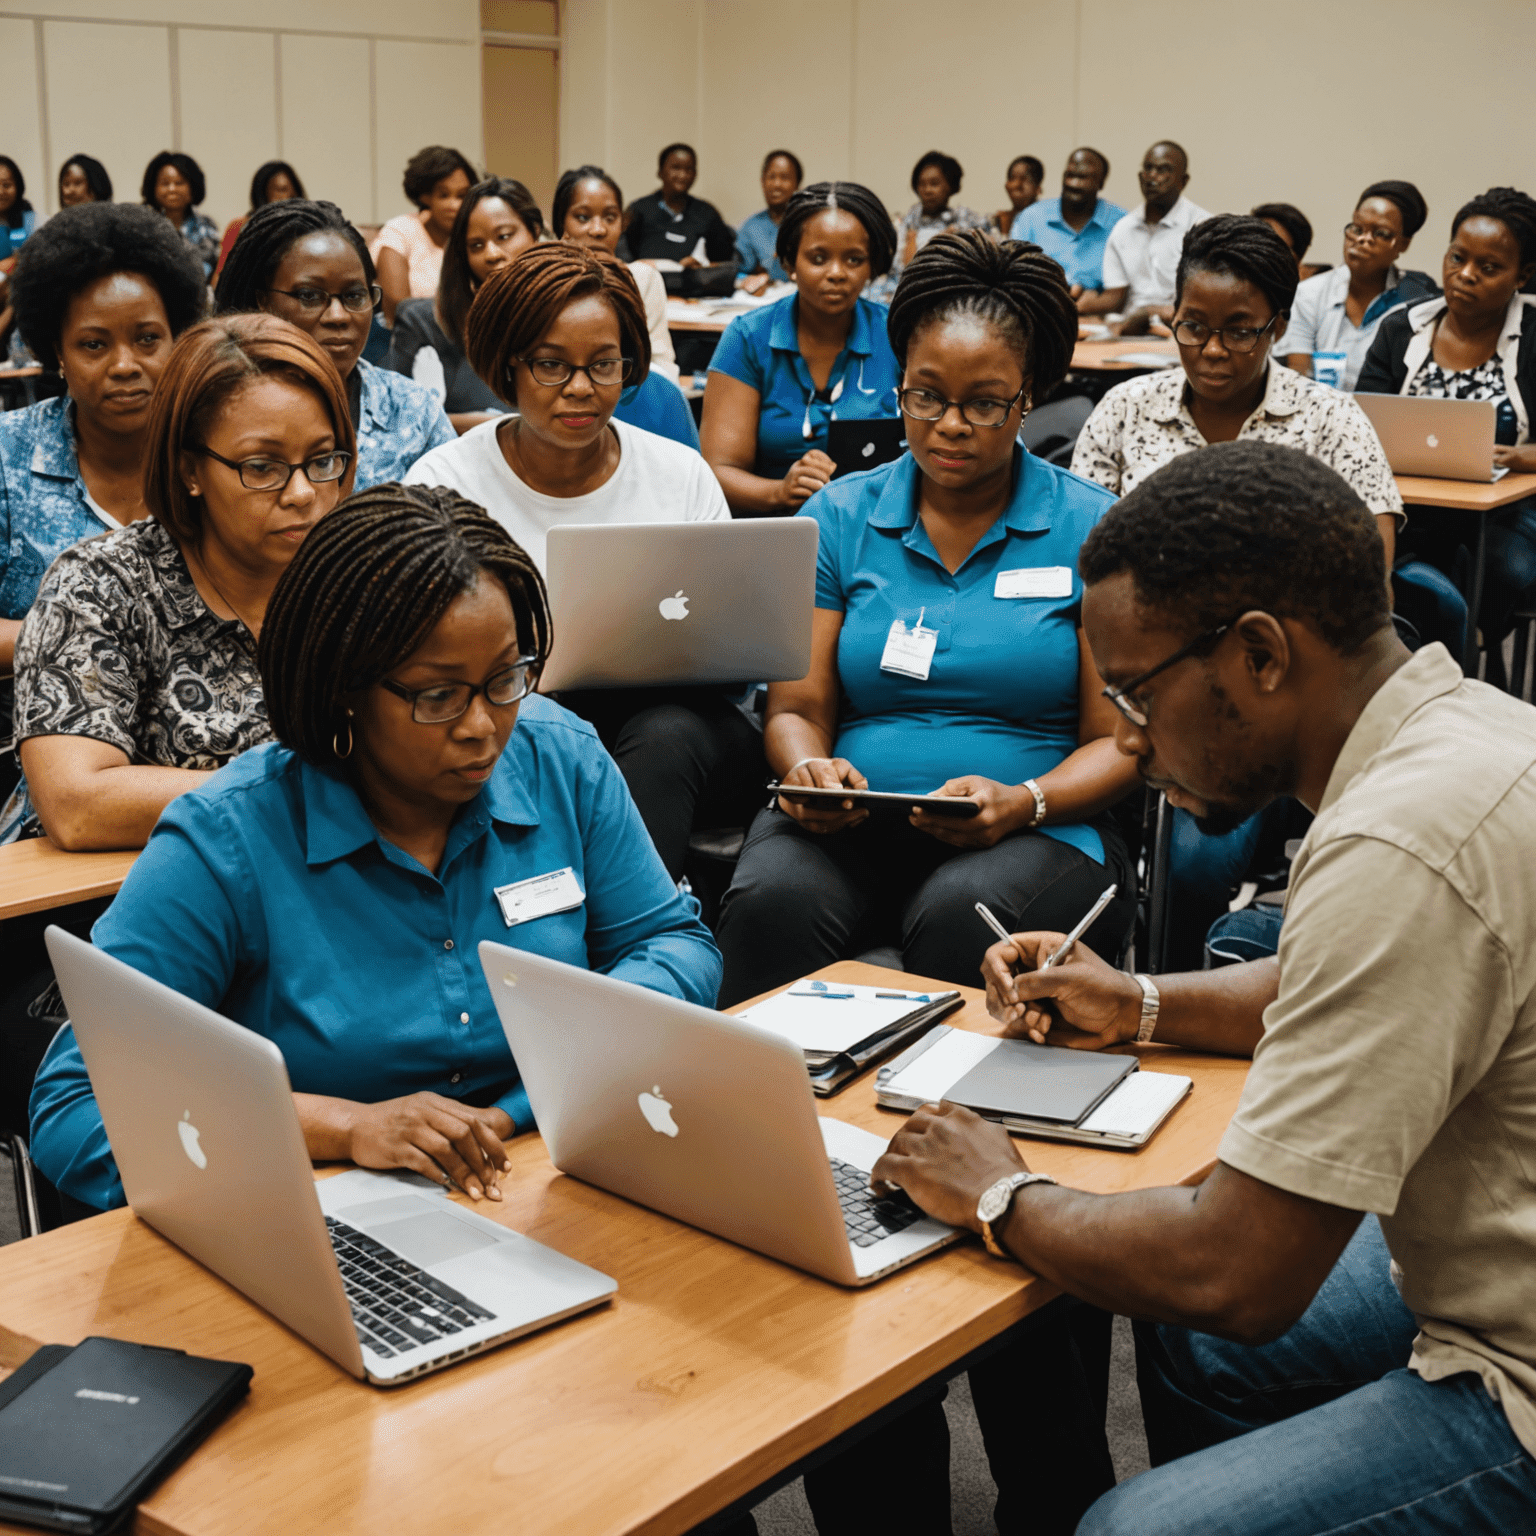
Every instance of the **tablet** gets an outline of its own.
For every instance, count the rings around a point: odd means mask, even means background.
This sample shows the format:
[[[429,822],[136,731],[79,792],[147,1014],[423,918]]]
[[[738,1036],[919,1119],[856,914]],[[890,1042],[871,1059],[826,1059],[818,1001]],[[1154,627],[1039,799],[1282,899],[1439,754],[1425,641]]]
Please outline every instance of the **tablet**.
[[[906,811],[918,807],[932,814],[958,819],[972,819],[980,813],[981,807],[978,801],[962,797],[951,797],[917,793],[907,794],[843,788],[834,789],[804,786],[783,787],[773,781],[767,788],[786,798],[808,803],[815,801],[852,801],[856,808],[874,811]]]

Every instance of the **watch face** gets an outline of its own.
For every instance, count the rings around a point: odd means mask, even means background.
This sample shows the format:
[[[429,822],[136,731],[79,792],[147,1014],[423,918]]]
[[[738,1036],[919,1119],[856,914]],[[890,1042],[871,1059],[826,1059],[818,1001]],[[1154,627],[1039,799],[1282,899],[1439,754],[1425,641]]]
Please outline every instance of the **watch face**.
[[[978,1204],[978,1218],[989,1224],[996,1220],[1006,1208],[1013,1190],[1012,1179],[1008,1178],[997,1182],[984,1193]]]

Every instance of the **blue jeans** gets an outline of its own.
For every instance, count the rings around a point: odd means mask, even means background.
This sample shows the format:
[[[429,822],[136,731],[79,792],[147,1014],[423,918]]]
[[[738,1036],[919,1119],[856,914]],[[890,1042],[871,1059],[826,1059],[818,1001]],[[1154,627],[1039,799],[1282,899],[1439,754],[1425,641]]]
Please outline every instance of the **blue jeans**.
[[[1192,1536],[1231,1531],[1253,1536],[1416,1536],[1420,1533],[1499,1533],[1536,1530],[1536,1459],[1522,1447],[1478,1376],[1469,1372],[1431,1384],[1405,1368],[1416,1325],[1391,1283],[1386,1249],[1376,1219],[1367,1216],[1303,1317],[1279,1341],[1249,1348],[1175,1327],[1137,1324],[1138,1372],[1154,1468],[1101,1497],[1079,1524],[1077,1536]]]
[[[1467,600],[1451,578],[1424,560],[1406,560],[1394,569],[1393,578],[1397,610],[1415,626],[1424,645],[1438,641],[1444,644],[1458,663],[1464,655],[1468,614]]]
[[[1170,851],[1168,888],[1170,933],[1167,963],[1169,971],[1196,969],[1201,965],[1201,946],[1209,926],[1225,912],[1232,895],[1242,881],[1254,857],[1263,829],[1264,812],[1255,815],[1228,833],[1212,836],[1201,832],[1187,811],[1174,808]]]
[[[1205,968],[1212,969],[1236,963],[1248,962],[1273,956],[1277,951],[1284,909],[1268,904],[1255,904],[1235,912],[1229,912],[1212,924],[1206,935]]]

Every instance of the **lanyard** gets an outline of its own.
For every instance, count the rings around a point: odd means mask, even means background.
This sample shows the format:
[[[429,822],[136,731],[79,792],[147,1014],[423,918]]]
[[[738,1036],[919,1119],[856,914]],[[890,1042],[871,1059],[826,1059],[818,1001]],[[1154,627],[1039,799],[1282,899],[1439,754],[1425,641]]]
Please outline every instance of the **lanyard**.
[[[811,413],[816,397],[814,383],[806,396],[806,403],[802,429],[803,438],[809,442],[815,435]],[[844,391],[849,363],[845,361],[844,366],[830,392],[829,403],[832,408],[831,419],[836,420],[836,406]],[[877,390],[865,388],[864,380],[865,356],[859,355],[859,372],[856,387],[860,393],[868,395],[877,394]]]

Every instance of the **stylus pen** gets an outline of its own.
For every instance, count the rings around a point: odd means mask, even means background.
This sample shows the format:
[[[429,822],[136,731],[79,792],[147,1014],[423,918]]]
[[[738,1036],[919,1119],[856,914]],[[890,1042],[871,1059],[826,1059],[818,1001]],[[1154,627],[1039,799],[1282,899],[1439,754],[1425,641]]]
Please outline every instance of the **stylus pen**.
[[[1071,931],[1063,941],[1045,960],[1040,967],[1041,971],[1056,966],[1064,960],[1073,946],[1116,896],[1118,884],[1111,884],[1101,895],[1092,907]]]

